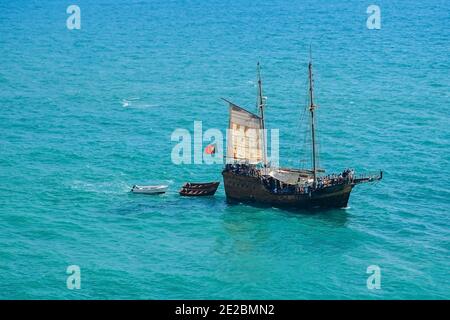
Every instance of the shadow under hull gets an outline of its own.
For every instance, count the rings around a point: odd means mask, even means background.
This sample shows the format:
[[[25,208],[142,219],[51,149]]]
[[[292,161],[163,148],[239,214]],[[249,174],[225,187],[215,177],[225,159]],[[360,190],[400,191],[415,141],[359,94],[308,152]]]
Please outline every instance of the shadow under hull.
[[[279,194],[271,192],[258,177],[249,176],[236,174],[230,171],[225,171],[221,174],[223,175],[225,192],[228,200],[265,205],[283,208],[296,209],[318,209],[343,208],[347,206],[351,191],[354,185],[350,183],[337,185],[328,187],[314,191],[310,194]]]

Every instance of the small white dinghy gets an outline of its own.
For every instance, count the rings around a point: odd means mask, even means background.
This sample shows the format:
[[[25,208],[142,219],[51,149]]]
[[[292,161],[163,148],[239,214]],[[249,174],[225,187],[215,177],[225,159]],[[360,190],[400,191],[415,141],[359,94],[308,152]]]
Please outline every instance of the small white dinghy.
[[[168,188],[168,186],[167,185],[151,186],[142,186],[134,185],[131,190],[131,192],[135,193],[146,194],[162,194],[166,192]]]

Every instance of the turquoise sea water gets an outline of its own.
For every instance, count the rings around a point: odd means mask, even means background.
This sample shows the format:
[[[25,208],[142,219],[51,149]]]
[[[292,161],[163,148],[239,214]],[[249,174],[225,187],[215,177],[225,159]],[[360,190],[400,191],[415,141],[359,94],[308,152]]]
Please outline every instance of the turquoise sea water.
[[[450,298],[449,198],[450,10],[449,1],[376,1],[381,9],[381,30],[366,29],[366,10],[372,1],[74,1],[81,9],[81,30],[67,30],[67,1],[0,1],[0,299],[91,299],[96,298],[155,299],[278,298],[289,299],[359,299]],[[177,191],[183,182],[221,180],[221,165],[173,165],[170,155],[174,144],[169,137],[175,128],[193,129],[193,121],[203,121],[203,129],[227,127],[227,107],[219,98],[224,96],[252,109],[255,103],[255,65],[258,60],[262,62],[265,93],[268,97],[267,126],[280,129],[280,155],[283,166],[299,166],[302,153],[303,139],[299,125],[305,98],[309,43],[313,44],[322,166],[333,172],[352,166],[358,171],[383,169],[386,177],[378,184],[356,187],[346,210],[296,214],[277,209],[226,204],[222,185],[212,199],[179,198]],[[156,197],[131,195],[128,191],[133,184],[168,183],[170,192]],[[81,267],[81,290],[66,289],[66,267],[75,264]],[[367,290],[368,265],[379,265],[382,277],[380,290]]]

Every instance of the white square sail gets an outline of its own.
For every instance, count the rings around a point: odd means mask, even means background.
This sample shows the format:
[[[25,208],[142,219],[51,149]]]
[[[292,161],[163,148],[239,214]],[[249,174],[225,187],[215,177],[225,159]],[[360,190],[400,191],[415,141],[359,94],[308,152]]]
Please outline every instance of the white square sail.
[[[251,164],[256,164],[263,161],[263,151],[262,134],[263,134],[261,117],[246,110],[230,102],[229,112],[230,116],[229,123],[229,130],[227,140],[227,162],[247,162]]]

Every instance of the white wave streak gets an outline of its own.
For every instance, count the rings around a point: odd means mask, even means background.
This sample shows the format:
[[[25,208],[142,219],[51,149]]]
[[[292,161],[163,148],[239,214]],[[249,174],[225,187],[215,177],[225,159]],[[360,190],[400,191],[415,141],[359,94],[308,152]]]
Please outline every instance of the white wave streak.
[[[138,97],[134,97],[130,98],[122,99],[121,103],[124,108],[146,108],[159,107],[159,105],[157,104],[146,103],[145,101],[140,101],[142,100]]]

